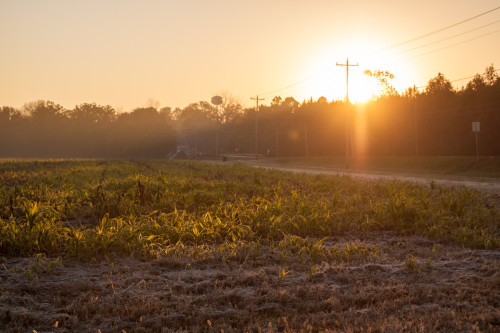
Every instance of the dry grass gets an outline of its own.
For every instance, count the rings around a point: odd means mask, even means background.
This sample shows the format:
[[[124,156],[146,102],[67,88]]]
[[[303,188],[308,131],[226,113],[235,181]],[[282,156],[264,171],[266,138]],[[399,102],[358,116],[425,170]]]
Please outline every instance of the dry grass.
[[[123,332],[172,332],[176,331],[203,332],[279,331],[300,332],[342,331],[346,332],[369,331],[387,332],[472,331],[494,332],[500,330],[500,255],[499,251],[467,250],[453,245],[441,245],[420,237],[399,237],[390,232],[381,232],[362,240],[347,237],[332,239],[325,246],[357,244],[376,245],[379,250],[377,256],[357,256],[350,260],[340,259],[311,266],[292,261],[283,262],[275,251],[269,250],[259,256],[228,264],[215,260],[181,260],[164,258],[151,261],[142,261],[130,258],[105,258],[85,263],[68,260],[48,271],[49,259],[21,258],[3,259],[1,273],[0,320],[4,331],[14,332],[27,330],[66,332],[82,331]],[[407,267],[406,258],[410,254],[416,258],[413,267]],[[30,270],[38,275],[35,279],[27,274]],[[281,276],[281,269],[286,269],[287,275]]]
[[[0,248],[4,257],[0,258],[0,330],[7,332],[72,332],[76,331],[103,332],[269,332],[359,332],[500,331],[500,267],[498,198],[462,187],[453,188],[386,181],[356,181],[348,177],[311,177],[252,169],[236,165],[225,166],[194,163],[71,161],[35,162],[0,163],[1,188]]]

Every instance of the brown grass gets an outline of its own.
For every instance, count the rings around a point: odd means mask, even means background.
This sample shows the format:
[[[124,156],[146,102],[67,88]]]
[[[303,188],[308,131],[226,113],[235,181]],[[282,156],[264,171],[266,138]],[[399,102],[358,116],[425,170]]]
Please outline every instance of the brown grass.
[[[377,248],[376,255],[341,258],[312,267],[290,260],[284,262],[272,248],[260,255],[225,264],[219,260],[186,261],[161,258],[151,262],[128,258],[100,258],[87,263],[65,260],[61,266],[44,257],[3,259],[0,274],[0,324],[4,332],[50,331],[59,332],[83,332],[173,332],[177,331],[204,332],[395,332],[466,331],[498,332],[500,328],[500,251],[470,250],[447,244],[441,244],[419,237],[401,237],[389,232],[381,232],[362,239],[346,237],[331,238],[324,245],[328,247],[356,244]],[[407,261],[409,254],[415,259],[411,268]],[[288,274],[279,277],[283,267]]]

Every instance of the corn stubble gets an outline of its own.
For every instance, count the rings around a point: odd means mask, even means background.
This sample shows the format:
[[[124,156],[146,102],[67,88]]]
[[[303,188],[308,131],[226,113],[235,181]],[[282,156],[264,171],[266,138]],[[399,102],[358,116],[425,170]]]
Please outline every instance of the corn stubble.
[[[226,165],[180,161],[55,161],[4,161],[0,163],[0,235],[1,269],[0,324],[6,331],[45,330],[70,331],[79,330],[128,332],[143,331],[359,331],[500,330],[499,277],[500,212],[498,197],[463,187],[449,187],[390,181],[359,181],[346,176],[310,176],[254,169],[237,164]]]

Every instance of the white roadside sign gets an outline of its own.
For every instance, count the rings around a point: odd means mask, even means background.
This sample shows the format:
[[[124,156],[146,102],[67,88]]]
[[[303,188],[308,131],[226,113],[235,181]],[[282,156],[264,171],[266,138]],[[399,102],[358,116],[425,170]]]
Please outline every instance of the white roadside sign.
[[[472,122],[472,131],[475,132],[480,132],[480,122]]]

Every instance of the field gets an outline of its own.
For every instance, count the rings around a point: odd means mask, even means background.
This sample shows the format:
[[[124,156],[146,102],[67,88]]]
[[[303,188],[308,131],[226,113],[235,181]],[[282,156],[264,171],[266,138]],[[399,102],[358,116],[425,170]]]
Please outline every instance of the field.
[[[464,156],[369,156],[363,157],[355,156],[350,158],[350,166],[352,171],[357,172],[372,172],[380,174],[384,174],[427,177],[433,178],[483,181],[496,182],[500,182],[500,157],[481,157],[477,162],[476,157]],[[344,169],[346,165],[345,160],[345,156],[328,156],[324,157],[279,157],[262,159],[258,161],[253,161],[253,164],[281,166],[286,167],[319,168],[338,170]]]
[[[226,165],[206,162],[65,160],[35,161],[3,160],[0,164],[0,282],[0,329],[7,332],[46,331],[64,332],[83,331],[99,332],[244,331],[256,332],[385,331],[391,332],[466,331],[500,331],[500,200],[498,195],[461,186],[444,186],[431,181],[426,184],[388,180],[359,180],[346,176],[305,175],[258,169],[236,163]]]

